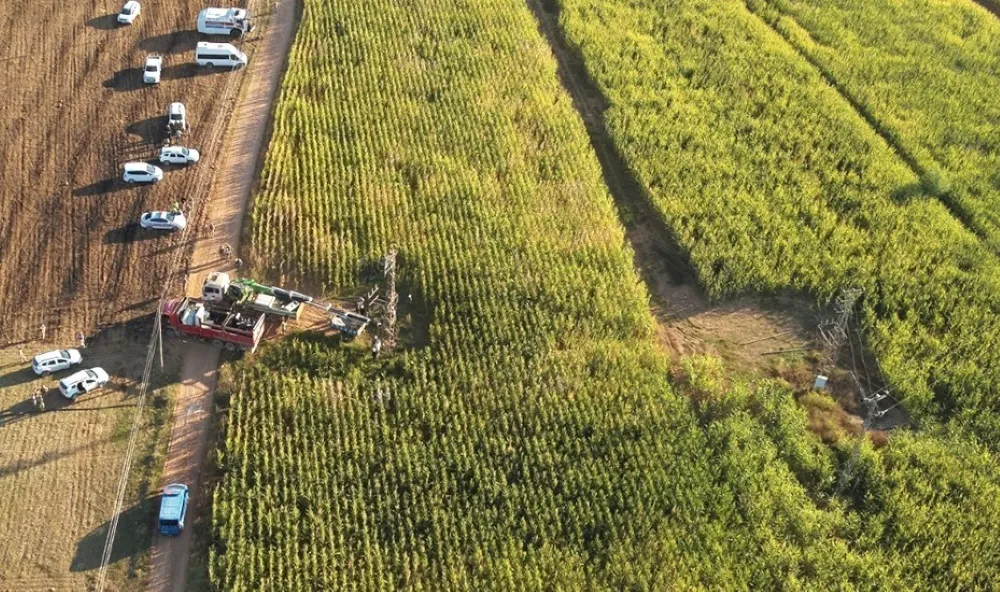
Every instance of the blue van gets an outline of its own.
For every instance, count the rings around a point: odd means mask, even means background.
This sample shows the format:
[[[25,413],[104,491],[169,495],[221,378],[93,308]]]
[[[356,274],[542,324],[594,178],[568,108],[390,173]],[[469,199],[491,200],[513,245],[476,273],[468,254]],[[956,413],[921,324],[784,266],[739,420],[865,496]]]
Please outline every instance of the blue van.
[[[187,486],[183,484],[170,484],[163,489],[158,521],[160,534],[164,535],[175,536],[182,532],[187,509],[189,492]]]

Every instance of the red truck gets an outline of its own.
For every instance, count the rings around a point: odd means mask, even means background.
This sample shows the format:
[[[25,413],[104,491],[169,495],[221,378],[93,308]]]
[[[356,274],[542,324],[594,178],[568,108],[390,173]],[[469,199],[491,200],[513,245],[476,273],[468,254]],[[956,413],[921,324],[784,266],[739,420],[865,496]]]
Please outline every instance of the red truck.
[[[210,340],[214,345],[232,350],[239,349],[252,352],[256,349],[263,335],[265,326],[265,316],[262,312],[250,310],[233,310],[229,308],[220,308],[202,300],[184,297],[167,300],[164,304],[162,314],[162,323],[170,334],[195,337],[204,341]]]

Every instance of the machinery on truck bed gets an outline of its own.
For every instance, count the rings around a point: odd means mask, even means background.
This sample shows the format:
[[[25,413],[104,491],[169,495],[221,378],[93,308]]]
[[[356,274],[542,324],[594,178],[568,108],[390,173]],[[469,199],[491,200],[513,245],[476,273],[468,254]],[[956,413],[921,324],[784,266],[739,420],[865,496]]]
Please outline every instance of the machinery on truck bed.
[[[257,311],[218,307],[202,300],[184,297],[167,300],[164,304],[162,312],[162,323],[169,333],[180,336],[189,336],[205,341],[210,341],[218,347],[234,350],[254,351],[259,344],[264,332],[265,324],[265,314]]]
[[[248,278],[232,278],[225,272],[211,272],[202,285],[202,298],[206,302],[243,309],[253,310],[284,319],[298,319],[306,305],[330,314],[329,327],[351,337],[355,337],[363,331],[371,321],[369,317],[337,307],[332,304],[318,301],[311,296],[295,291],[273,286],[265,285]]]
[[[282,324],[289,319],[297,320],[307,305],[329,315],[329,327],[351,337],[359,335],[371,321],[369,317],[337,307],[332,304],[318,301],[310,296],[287,289],[264,285],[248,278],[234,279],[224,272],[211,272],[202,285],[202,298],[176,298],[165,301],[162,313],[162,323],[169,334],[194,337],[231,350],[254,351],[263,337],[269,317],[280,319]]]
[[[202,285],[202,298],[207,302],[227,302],[238,308],[254,310],[280,317],[298,319],[301,313],[303,303],[311,302],[313,298],[307,295],[277,287],[264,285],[247,278],[233,279],[225,272],[211,272]]]

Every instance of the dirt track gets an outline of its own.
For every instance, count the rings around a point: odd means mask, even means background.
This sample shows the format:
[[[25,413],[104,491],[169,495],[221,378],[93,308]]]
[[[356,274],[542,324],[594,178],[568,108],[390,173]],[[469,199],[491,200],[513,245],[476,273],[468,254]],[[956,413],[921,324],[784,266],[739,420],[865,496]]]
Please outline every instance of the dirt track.
[[[249,204],[259,157],[263,158],[268,120],[287,54],[292,41],[296,15],[294,0],[278,0],[266,25],[266,33],[253,53],[239,106],[228,129],[226,144],[229,149],[215,179],[204,225],[215,224],[212,234],[205,233],[195,242],[187,288],[189,294],[198,294],[205,275],[214,270],[233,271],[233,262],[220,258],[220,247],[227,243],[238,253],[243,218]],[[209,492],[202,491],[202,468],[206,459],[208,437],[211,424],[212,400],[219,360],[219,350],[205,344],[189,343],[184,353],[180,390],[174,404],[174,420],[164,473],[164,483],[182,482],[190,485],[192,503],[186,523],[192,525],[199,513],[206,511]],[[178,538],[157,537],[153,549],[150,590],[159,591],[183,592],[186,588],[193,530],[189,528]]]

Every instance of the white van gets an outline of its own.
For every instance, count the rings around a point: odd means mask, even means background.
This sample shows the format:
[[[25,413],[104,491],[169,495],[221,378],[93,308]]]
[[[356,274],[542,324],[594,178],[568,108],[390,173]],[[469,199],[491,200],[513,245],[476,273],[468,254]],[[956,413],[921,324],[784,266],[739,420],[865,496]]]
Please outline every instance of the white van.
[[[247,56],[237,48],[231,44],[225,43],[219,43],[199,42],[196,48],[195,59],[197,66],[207,66],[236,67],[245,66],[248,61]]]
[[[99,367],[95,367],[88,370],[82,370],[64,379],[59,382],[59,389],[63,396],[71,400],[75,400],[78,395],[86,393],[106,385],[109,380],[109,376],[106,371]]]
[[[197,29],[199,33],[211,35],[226,35],[237,38],[253,29],[247,10],[239,8],[206,8],[199,13],[197,21]]]

